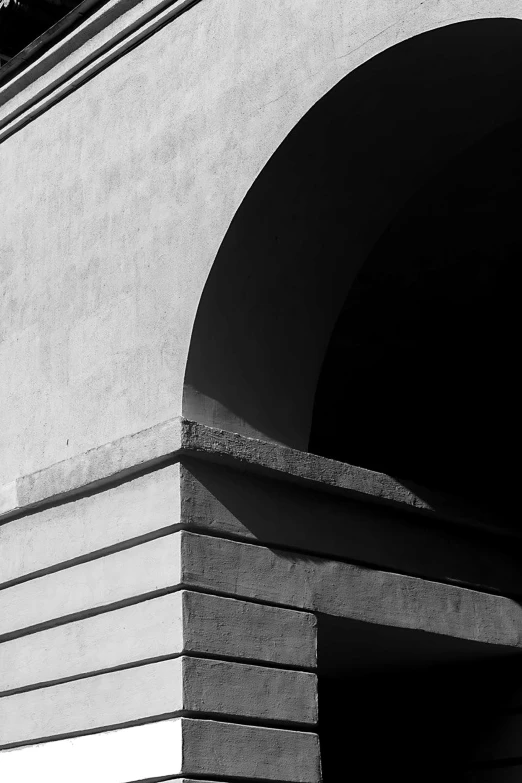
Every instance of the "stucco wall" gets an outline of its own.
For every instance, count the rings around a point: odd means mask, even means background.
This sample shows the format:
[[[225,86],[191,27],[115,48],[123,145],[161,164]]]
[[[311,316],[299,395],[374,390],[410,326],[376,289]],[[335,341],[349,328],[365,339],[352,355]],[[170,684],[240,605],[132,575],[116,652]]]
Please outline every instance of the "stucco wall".
[[[0,205],[2,216],[0,271],[2,311],[0,319],[0,484],[180,413],[185,364],[199,298],[220,243],[240,202],[265,162],[304,113],[349,71],[394,43],[439,25],[486,16],[522,17],[519,4],[513,0],[412,3],[408,0],[395,3],[336,0],[203,0],[0,144]]]

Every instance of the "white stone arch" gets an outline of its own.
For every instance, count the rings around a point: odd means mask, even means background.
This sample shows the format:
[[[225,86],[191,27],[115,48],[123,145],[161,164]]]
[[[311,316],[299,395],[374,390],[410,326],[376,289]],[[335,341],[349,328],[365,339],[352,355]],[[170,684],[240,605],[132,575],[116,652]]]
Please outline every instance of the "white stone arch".
[[[460,4],[457,13],[454,6],[430,3],[400,14],[396,8],[388,26],[373,18],[370,9],[351,9],[344,23],[344,39],[360,39],[343,58],[306,83],[300,96],[293,86],[295,101],[288,116],[288,131],[278,138],[266,163],[237,210],[217,254],[200,300],[187,360],[183,414],[208,424],[306,449],[316,383],[327,342],[339,307],[367,253],[397,209],[430,174],[467,146],[515,116],[519,112],[516,85],[520,80],[522,61],[517,52],[522,31],[514,4]],[[348,173],[347,162],[354,168],[354,182],[347,189],[352,208],[349,222],[323,256],[319,253],[321,225],[316,225],[314,239],[297,247],[316,210],[305,206],[311,195],[321,193],[320,208],[330,214],[337,199],[324,203],[331,181],[321,182],[321,163],[336,160],[334,152],[317,154],[317,141],[331,138],[323,131],[337,112],[356,141],[373,141],[362,154],[349,138],[350,155],[339,164]],[[304,197],[305,168],[312,155],[316,181]],[[394,89],[403,102],[399,108],[389,103]],[[371,119],[390,120],[377,130]],[[331,239],[333,222],[326,223],[325,237]],[[338,245],[342,233],[349,234],[345,248]],[[380,95],[381,106],[372,105],[377,87]],[[345,102],[353,101],[351,118]],[[296,230],[287,229],[294,215]],[[312,246],[315,251],[301,263]],[[342,262],[348,252],[351,264]],[[381,27],[371,36],[372,25]]]

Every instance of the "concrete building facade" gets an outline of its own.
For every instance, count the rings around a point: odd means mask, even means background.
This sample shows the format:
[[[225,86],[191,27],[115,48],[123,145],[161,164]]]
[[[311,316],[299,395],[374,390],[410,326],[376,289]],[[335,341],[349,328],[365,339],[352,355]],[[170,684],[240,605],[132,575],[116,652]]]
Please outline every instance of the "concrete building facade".
[[[522,776],[522,695],[517,685],[522,632],[520,529],[517,522],[517,470],[511,467],[517,404],[516,282],[522,178],[522,11],[518,0],[396,1],[298,0],[109,0],[77,5],[75,23],[0,79],[1,326],[0,341],[0,777],[10,783],[135,783],[173,780],[308,783],[362,777],[511,783]]]

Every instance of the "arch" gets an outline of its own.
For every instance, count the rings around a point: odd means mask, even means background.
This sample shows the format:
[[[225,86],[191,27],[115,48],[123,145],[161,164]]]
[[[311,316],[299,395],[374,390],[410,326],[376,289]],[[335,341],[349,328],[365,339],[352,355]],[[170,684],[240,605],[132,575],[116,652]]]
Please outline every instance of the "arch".
[[[183,413],[204,423],[304,449],[308,444],[316,385],[332,329],[355,276],[396,213],[418,189],[468,146],[520,115],[519,92],[522,70],[522,22],[509,19],[488,19],[452,24],[417,35],[386,50],[344,77],[305,114],[268,161],[238,209],[217,254],[198,306],[186,368]]]

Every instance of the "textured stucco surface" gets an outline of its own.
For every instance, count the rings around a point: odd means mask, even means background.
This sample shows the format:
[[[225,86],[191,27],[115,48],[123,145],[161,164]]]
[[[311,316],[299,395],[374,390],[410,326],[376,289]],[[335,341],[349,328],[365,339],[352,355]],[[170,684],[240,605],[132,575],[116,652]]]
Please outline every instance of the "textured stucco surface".
[[[283,723],[314,724],[317,720],[316,679],[314,674],[229,662],[182,656],[133,668],[110,672],[29,692],[4,697],[0,701],[0,748],[15,742],[34,742],[47,737],[52,737],[170,715],[197,713]]]
[[[0,641],[4,642],[142,601],[146,601],[183,588],[214,592],[234,598],[266,602],[307,612],[318,612],[338,617],[397,628],[421,631],[515,650],[522,646],[522,609],[516,600],[459,587],[308,555],[294,555],[260,546],[181,531],[159,539],[0,590]]]
[[[0,203],[3,217],[0,244],[0,288],[3,305],[0,329],[1,483],[181,413],[184,371],[197,305],[214,258],[231,219],[262,166],[304,113],[348,72],[378,52],[419,32],[470,18],[522,15],[515,0],[397,3],[333,0],[272,0],[261,4],[251,0],[204,0],[3,142],[0,148]]]
[[[185,718],[178,718],[92,735],[88,735],[37,745],[25,746],[0,754],[0,771],[5,779],[18,783],[33,780],[37,770],[40,779],[52,779],[54,783],[68,783],[72,778],[79,783],[89,783],[93,780],[103,783],[127,783],[131,781],[165,779],[169,776],[178,778],[183,774],[203,777],[207,768],[219,770],[216,774],[224,778],[233,777],[301,783],[317,783],[320,779],[319,745],[317,736],[310,733]]]
[[[265,662],[298,668],[314,668],[316,664],[316,621],[312,614],[189,591],[180,591],[154,599],[49,629],[27,637],[23,637],[0,644],[0,694],[56,681],[184,653],[208,655]]]

